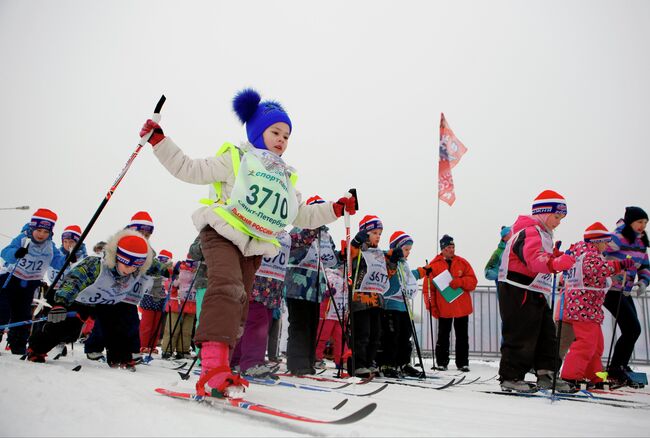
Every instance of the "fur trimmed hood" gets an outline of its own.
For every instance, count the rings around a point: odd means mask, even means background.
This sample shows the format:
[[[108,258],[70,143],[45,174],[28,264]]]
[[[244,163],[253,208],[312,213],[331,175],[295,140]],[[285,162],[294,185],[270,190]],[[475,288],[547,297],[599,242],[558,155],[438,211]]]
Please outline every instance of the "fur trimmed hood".
[[[120,239],[126,236],[136,236],[144,238],[141,233],[130,229],[123,229],[118,232],[109,238],[104,249],[104,261],[107,267],[112,269],[116,267],[117,244]],[[148,253],[144,264],[136,270],[136,274],[146,273],[153,263],[154,253],[148,241],[145,239],[147,242]]]

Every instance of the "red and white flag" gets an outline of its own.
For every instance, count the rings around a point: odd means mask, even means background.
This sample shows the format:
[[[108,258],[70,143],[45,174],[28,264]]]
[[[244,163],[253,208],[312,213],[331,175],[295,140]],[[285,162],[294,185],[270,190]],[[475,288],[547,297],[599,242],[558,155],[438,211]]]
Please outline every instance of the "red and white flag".
[[[440,130],[439,161],[439,169],[438,178],[439,190],[438,195],[439,199],[445,202],[450,206],[453,204],[456,198],[454,191],[454,186],[451,169],[457,165],[467,149],[459,139],[458,139],[450,128],[443,113],[441,113]]]

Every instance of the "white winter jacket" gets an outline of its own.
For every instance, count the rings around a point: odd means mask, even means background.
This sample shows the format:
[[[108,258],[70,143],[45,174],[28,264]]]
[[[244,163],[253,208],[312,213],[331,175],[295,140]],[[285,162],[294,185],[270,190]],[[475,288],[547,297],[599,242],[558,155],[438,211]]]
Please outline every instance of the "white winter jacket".
[[[185,155],[170,137],[166,137],[154,147],[154,153],[162,165],[174,176],[183,181],[194,184],[207,185],[216,182],[222,182],[222,199],[229,199],[235,180],[231,156],[227,153],[220,156],[214,156],[202,159],[193,159]],[[212,206],[204,206],[195,211],[192,217],[195,226],[199,232],[207,225],[211,226],[217,233],[233,242],[245,256],[261,255],[268,256],[273,256],[278,253],[278,248],[272,244],[255,239],[236,230],[212,210],[218,206],[215,202]],[[296,227],[314,229],[337,220],[331,202],[309,205],[303,204],[300,192],[296,190],[297,202],[299,206],[298,214],[293,223]],[[247,143],[242,148],[254,147]]]

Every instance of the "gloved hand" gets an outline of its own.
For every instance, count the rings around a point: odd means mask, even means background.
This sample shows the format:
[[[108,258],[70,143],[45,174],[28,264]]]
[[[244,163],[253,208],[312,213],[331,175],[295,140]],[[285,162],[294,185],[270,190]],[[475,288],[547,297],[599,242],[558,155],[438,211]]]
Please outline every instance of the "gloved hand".
[[[639,296],[643,295],[646,291],[648,286],[647,286],[645,282],[641,281],[639,281],[635,283],[634,286],[637,286],[637,296]]]
[[[432,275],[432,269],[427,265],[428,266],[418,267],[417,269],[421,279],[422,278]]]
[[[389,261],[392,263],[397,263],[402,257],[403,259],[403,252],[402,248],[394,248],[392,251],[391,255],[389,257]]]
[[[461,288],[463,284],[462,279],[458,278],[454,278],[449,284],[450,287],[454,289],[456,289]]]
[[[565,254],[558,257],[552,258],[549,261],[549,268],[555,273],[559,272],[564,271],[572,267],[575,263],[575,257]]]
[[[75,253],[71,253],[70,258],[70,263],[76,263],[77,261],[77,257]]]
[[[355,236],[351,242],[351,245],[355,247],[356,248],[360,248],[363,244],[363,243],[367,242],[369,236],[367,232],[363,230],[360,230]]]
[[[619,266],[619,270],[629,271],[630,270],[635,267],[635,264],[632,258],[627,258],[620,261],[618,261]]]
[[[64,321],[67,317],[67,308],[60,306],[53,306],[48,314],[47,318],[47,322],[52,323],[59,323]]]
[[[140,132],[140,137],[143,137],[151,131],[154,131],[148,141],[152,146],[156,145],[165,138],[164,132],[163,131],[159,124],[150,119],[148,119],[143,126]]]
[[[356,198],[353,196],[348,197],[342,197],[337,201],[333,205],[334,212],[337,218],[343,216],[345,210],[351,215],[354,215],[356,212]]]
[[[17,259],[23,258],[28,252],[28,248],[22,247],[21,247],[16,250],[15,254],[14,254]]]

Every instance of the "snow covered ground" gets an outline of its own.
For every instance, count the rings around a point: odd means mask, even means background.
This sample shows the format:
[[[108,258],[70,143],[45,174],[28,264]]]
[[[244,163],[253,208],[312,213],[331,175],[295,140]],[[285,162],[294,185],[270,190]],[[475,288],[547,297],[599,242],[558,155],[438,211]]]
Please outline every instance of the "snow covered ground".
[[[327,419],[339,418],[370,402],[378,403],[376,411],[364,420],[351,425],[312,425],[305,423],[272,420],[242,411],[204,406],[162,396],[154,392],[155,387],[192,391],[197,376],[184,381],[177,372],[163,367],[163,360],[154,360],[150,366],[140,365],[135,373],[109,368],[104,364],[86,360],[81,344],[76,344],[74,351],[59,360],[40,364],[24,362],[4,351],[0,357],[0,436],[300,436],[305,435],[328,436],[648,436],[650,417],[646,408],[628,409],[588,403],[509,397],[479,392],[499,389],[496,381],[454,387],[440,391],[393,385],[371,397],[356,397],[333,393],[317,393],[289,388],[252,385],[245,395],[247,399],[303,415]],[[496,374],[498,362],[472,361],[468,379],[477,377],[490,378]],[[362,393],[378,387],[376,383],[346,387],[346,391]],[[626,397],[650,404],[650,391],[645,390]],[[331,409],[345,398],[350,399],[340,410]],[[303,384],[336,385],[295,379]],[[450,369],[443,377],[450,378],[459,372]],[[78,364],[83,365],[79,373],[71,370]]]

